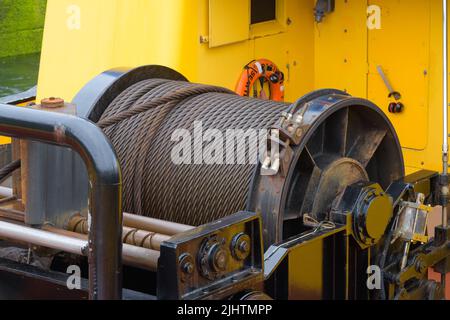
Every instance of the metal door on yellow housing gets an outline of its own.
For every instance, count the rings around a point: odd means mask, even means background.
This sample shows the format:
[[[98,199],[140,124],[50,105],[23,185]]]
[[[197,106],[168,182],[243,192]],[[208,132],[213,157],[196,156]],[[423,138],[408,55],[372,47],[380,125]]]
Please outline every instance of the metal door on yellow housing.
[[[250,0],[209,0],[209,45],[211,48],[224,45],[246,40],[249,38],[250,14]]]
[[[368,37],[368,57],[369,65],[368,88],[368,99],[373,101],[384,110],[392,122],[399,136],[402,147],[421,151],[427,147],[428,135],[428,107],[430,52],[430,0],[424,0],[378,0],[369,2],[381,9],[380,25],[369,28]],[[389,104],[396,101],[394,97],[388,97],[389,91],[377,68],[381,69],[393,89],[401,94],[400,102],[405,106],[401,113],[392,113],[388,111]]]

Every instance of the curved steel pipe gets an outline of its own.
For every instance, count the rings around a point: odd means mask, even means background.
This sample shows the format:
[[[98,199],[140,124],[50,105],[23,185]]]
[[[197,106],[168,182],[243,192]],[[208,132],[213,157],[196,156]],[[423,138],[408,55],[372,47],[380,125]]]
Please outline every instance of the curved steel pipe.
[[[122,182],[120,168],[115,152],[109,141],[98,127],[91,122],[77,117],[55,113],[16,107],[0,104],[0,134],[21,139],[37,141],[70,148],[79,153],[87,167],[90,182],[89,199],[89,211],[92,217],[89,238],[89,286],[91,299],[121,299],[121,287],[122,227],[121,192]]]

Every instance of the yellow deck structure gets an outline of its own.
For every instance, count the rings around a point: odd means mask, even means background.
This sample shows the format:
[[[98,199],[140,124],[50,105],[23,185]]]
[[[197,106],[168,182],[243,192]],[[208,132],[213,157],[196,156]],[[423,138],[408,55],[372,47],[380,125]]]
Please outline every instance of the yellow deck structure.
[[[345,90],[354,95],[372,100],[387,113],[398,133],[403,148],[408,174],[419,169],[441,170],[442,94],[442,61],[441,2],[437,0],[336,0],[335,9],[320,23],[315,22],[313,12],[315,0],[276,0],[276,20],[251,25],[250,19],[250,0],[49,0],[48,3],[37,97],[60,96],[69,101],[94,76],[112,67],[157,64],[168,66],[182,73],[191,81],[220,85],[233,90],[244,65],[253,59],[266,58],[275,62],[286,75],[286,100],[291,101],[312,90],[327,87]],[[401,93],[405,109],[401,114],[388,113],[388,91],[376,67],[381,66],[395,90]]]

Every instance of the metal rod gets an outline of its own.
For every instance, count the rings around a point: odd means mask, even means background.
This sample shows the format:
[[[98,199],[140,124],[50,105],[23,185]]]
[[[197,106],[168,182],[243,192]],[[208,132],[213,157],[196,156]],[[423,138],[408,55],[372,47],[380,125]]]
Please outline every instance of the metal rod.
[[[123,243],[135,246],[159,251],[163,242],[168,240],[171,238],[170,236],[157,233],[150,231],[142,230],[131,228],[124,226],[123,229]]]
[[[11,209],[6,209],[2,208],[0,211],[0,218],[4,218],[8,220],[13,220],[11,221],[17,222],[24,223],[24,216],[23,214]]]
[[[85,255],[88,250],[88,241],[86,240],[78,239],[59,234],[55,234],[50,232],[32,228],[11,223],[0,221],[0,237],[13,240],[35,244],[36,245],[80,255]]]
[[[171,236],[176,234],[181,233],[194,229],[195,227],[163,220],[141,216],[129,213],[123,213],[123,225],[128,227],[137,229],[150,231],[162,234]],[[13,192],[11,188],[4,188],[0,187],[0,197],[7,197],[12,196]]]
[[[91,299],[120,299],[122,295],[121,270],[122,260],[122,227],[121,190],[122,183],[119,162],[112,146],[101,130],[91,122],[80,118],[58,113],[48,112],[0,104],[0,134],[16,138],[32,140],[71,148],[80,154],[88,169],[89,181],[89,211],[92,218],[89,239],[89,293]]]
[[[17,198],[13,196],[5,198],[0,198],[0,206],[6,203],[17,200]]]
[[[157,265],[160,254],[160,252],[155,250],[149,250],[151,249],[137,247],[132,245],[124,244],[123,246],[122,253],[123,263],[126,265],[132,266],[152,271],[157,271]],[[87,241],[87,236],[84,234],[74,232],[56,228],[51,226],[44,226],[43,230],[56,234]]]
[[[402,270],[406,268],[407,264],[410,247],[411,243],[410,241],[406,241],[404,245],[404,250],[401,262],[400,270]]]
[[[156,233],[152,231],[136,229],[125,226],[124,225],[122,234],[123,236],[123,243],[131,245],[145,248],[155,250],[160,250],[162,242],[167,241],[171,237],[164,234]],[[87,219],[80,215],[76,215],[70,219],[68,226],[68,230],[76,233],[83,234],[88,234],[88,226]]]
[[[160,255],[159,251],[134,246],[126,244],[123,244],[123,259],[126,264],[132,266],[153,271],[157,271],[158,260]]]
[[[0,187],[0,198],[9,198],[13,196],[13,190],[10,188],[4,187]]]
[[[142,230],[146,230],[171,236],[188,231],[194,229],[194,227],[190,226],[162,220],[141,216],[136,215],[127,213],[123,213],[124,225],[129,227],[138,229]]]

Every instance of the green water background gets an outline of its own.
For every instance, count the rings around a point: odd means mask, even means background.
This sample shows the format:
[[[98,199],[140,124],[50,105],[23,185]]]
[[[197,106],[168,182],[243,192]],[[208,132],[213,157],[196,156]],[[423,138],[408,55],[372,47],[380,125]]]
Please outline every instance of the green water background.
[[[34,53],[30,54],[0,58],[0,97],[6,96],[19,93],[29,89],[37,84],[40,57],[40,53]]]
[[[0,0],[0,97],[18,93],[26,90],[36,85],[38,76],[39,64],[45,18],[46,0]]]

